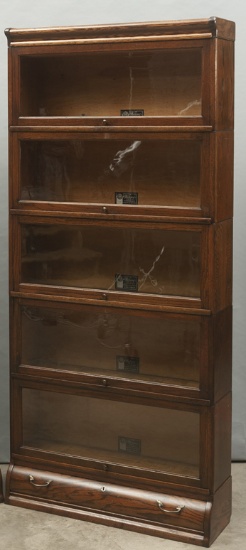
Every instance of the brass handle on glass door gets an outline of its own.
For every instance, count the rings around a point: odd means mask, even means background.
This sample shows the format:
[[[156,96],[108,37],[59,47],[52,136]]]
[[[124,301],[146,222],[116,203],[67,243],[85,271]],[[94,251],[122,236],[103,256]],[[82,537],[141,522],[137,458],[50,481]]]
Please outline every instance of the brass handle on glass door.
[[[42,483],[44,484],[39,484],[35,483],[35,478],[31,475],[29,475],[29,480],[32,485],[38,488],[47,487],[51,484],[52,480],[50,480],[46,482]]]
[[[163,513],[174,514],[179,514],[184,507],[185,507],[184,505],[179,507],[177,507],[173,510],[168,510],[163,507],[163,503],[162,502],[158,500],[157,503],[157,504],[161,511],[165,512]]]

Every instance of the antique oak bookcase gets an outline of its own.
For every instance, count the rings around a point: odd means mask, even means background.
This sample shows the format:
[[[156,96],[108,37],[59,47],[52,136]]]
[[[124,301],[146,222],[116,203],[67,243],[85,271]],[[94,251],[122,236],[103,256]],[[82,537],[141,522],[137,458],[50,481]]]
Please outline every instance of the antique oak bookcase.
[[[7,477],[7,503],[206,546],[210,545],[229,521],[231,510],[231,477],[230,473],[231,415],[232,227],[234,23],[217,18],[200,20],[89,27],[6,30],[9,48],[10,234],[11,385],[11,462]]]

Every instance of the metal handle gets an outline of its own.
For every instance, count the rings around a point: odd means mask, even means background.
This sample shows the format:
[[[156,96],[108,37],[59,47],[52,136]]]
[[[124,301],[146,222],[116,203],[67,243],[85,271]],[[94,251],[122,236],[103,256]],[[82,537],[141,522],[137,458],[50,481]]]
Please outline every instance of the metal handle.
[[[157,504],[161,511],[165,513],[172,514],[179,514],[181,511],[185,506],[176,507],[176,509],[172,510],[168,510],[163,507],[163,503],[161,501],[157,500]]]
[[[29,475],[29,480],[32,485],[39,488],[46,487],[48,487],[52,482],[52,480],[50,480],[46,482],[42,483],[44,484],[39,484],[35,483],[35,478],[31,475]]]

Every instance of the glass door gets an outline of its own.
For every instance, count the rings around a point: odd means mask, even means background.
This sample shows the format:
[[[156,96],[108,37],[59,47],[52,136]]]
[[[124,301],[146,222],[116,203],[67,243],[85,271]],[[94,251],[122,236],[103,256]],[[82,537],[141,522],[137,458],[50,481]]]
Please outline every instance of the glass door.
[[[34,451],[70,457],[71,462],[75,456],[86,462],[90,462],[96,469],[100,463],[106,464],[114,470],[121,472],[127,467],[129,473],[143,476],[144,469],[151,478],[151,472],[162,477],[166,475],[179,476],[192,479],[199,479],[199,473],[200,415],[194,412],[177,410],[109,400],[86,396],[63,394],[28,388],[23,388],[22,392],[23,412],[23,421],[22,443],[23,447]]]
[[[206,320],[199,316],[165,314],[142,312],[135,310],[124,311],[108,307],[66,305],[46,302],[41,305],[36,301],[35,305],[25,300],[18,312],[20,316],[21,354],[20,368],[35,374],[35,367],[38,367],[36,375],[43,371],[42,376],[48,375],[48,371],[62,372],[63,376],[72,373],[84,375],[87,380],[99,384],[105,383],[111,387],[123,386],[123,380],[131,381],[130,387],[136,389],[144,383],[146,391],[164,391],[163,386],[172,386],[172,393],[177,388],[199,390],[201,371],[204,360],[207,366],[206,344],[207,338]]]
[[[52,139],[45,133],[43,139],[29,139],[31,134],[26,134],[27,139],[21,135],[19,139],[15,138],[16,157],[20,170],[20,180],[18,193],[14,201],[14,206],[35,208],[34,203],[38,202],[38,208],[47,209],[50,203],[61,203],[71,208],[73,203],[83,205],[79,211],[104,212],[103,205],[108,207],[107,212],[123,213],[125,209],[128,215],[151,214],[167,214],[174,209],[178,209],[180,215],[201,215],[202,209],[208,213],[208,201],[204,183],[208,186],[210,181],[207,158],[209,151],[209,138],[203,134],[186,135],[168,134],[154,139],[138,134],[137,139],[106,139],[97,134],[91,139],[90,135],[84,133],[83,139],[74,133],[70,139]]]
[[[82,53],[67,55],[56,55],[22,56],[20,66],[21,89],[20,106],[20,115],[26,117],[52,117],[56,116],[83,117],[164,117],[201,116],[202,82],[202,47],[172,47],[160,49],[105,52]]]
[[[54,224],[50,223],[23,224],[21,231],[22,246],[21,251],[21,282],[43,285],[63,286],[133,293],[191,297],[200,299],[201,247],[201,230],[176,229],[171,231],[157,228],[122,227],[104,224],[99,226],[91,224],[82,225],[66,224]]]

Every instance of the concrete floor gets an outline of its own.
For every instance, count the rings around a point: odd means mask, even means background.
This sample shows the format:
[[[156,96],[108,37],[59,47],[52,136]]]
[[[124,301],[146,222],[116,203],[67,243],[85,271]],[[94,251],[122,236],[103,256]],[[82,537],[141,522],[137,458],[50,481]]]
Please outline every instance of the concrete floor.
[[[0,550],[7,550],[129,550],[194,550],[195,546],[188,544],[180,543],[130,532],[118,529],[71,519],[0,504]],[[213,550],[242,550],[246,548],[246,463],[232,464],[233,486],[233,511],[231,523],[213,544]],[[1,466],[4,475],[7,467]]]

